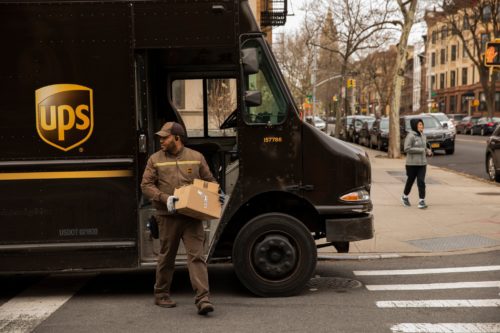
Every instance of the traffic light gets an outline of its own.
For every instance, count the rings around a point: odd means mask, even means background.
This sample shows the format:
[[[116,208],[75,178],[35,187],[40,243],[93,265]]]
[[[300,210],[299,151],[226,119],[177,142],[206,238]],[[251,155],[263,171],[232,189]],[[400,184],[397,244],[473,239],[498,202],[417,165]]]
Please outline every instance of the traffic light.
[[[347,88],[355,88],[356,86],[356,80],[354,79],[348,79],[347,82]]]
[[[494,42],[490,42],[486,43],[485,60],[485,66],[492,67],[500,67],[500,39],[496,39]]]

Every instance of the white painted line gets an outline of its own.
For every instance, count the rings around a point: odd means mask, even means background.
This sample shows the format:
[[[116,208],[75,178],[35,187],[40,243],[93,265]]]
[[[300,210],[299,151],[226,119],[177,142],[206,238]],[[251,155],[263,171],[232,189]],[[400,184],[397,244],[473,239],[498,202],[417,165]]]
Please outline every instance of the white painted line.
[[[18,333],[31,332],[42,322],[69,300],[87,281],[92,276],[96,275],[88,275],[68,276],[52,276],[48,277],[37,284],[27,289],[12,299],[0,306],[0,332],[14,332]]]
[[[396,275],[410,275],[433,274],[456,273],[478,272],[495,271],[500,271],[500,265],[493,266],[480,266],[464,267],[442,268],[420,269],[394,270],[376,270],[358,271],[354,271],[354,274],[358,276],[373,276]]]
[[[386,291],[409,290],[427,290],[450,289],[460,289],[479,288],[483,288],[500,287],[500,281],[481,281],[477,282],[466,282],[444,283],[420,284],[402,284],[380,285],[366,285],[366,289],[373,291]]]
[[[426,323],[402,323],[391,327],[391,332],[416,333],[425,333],[429,332],[436,333],[500,333],[500,323],[440,323],[436,324]]]
[[[392,301],[380,301],[376,302],[377,307],[382,308],[445,308],[452,307],[500,307],[500,299],[466,299],[464,300],[414,300]]]

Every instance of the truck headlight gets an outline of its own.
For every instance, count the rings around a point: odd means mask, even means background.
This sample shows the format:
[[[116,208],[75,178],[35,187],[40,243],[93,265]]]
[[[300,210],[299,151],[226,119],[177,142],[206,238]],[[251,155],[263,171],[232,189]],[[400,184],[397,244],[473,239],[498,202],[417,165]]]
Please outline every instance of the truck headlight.
[[[358,190],[346,194],[340,197],[340,200],[347,202],[355,202],[366,201],[370,200],[370,195],[368,191],[364,190]]]

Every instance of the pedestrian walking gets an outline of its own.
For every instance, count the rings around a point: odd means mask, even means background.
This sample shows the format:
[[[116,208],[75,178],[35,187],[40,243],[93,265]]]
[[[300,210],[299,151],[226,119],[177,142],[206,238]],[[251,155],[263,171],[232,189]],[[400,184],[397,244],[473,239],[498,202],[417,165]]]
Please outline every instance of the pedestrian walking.
[[[156,271],[156,280],[154,288],[155,304],[165,308],[175,307],[176,303],[170,297],[170,291],[175,265],[175,260],[181,238],[187,251],[187,265],[192,286],[196,294],[195,303],[199,314],[203,315],[213,311],[214,307],[209,298],[209,286],[207,266],[204,256],[204,245],[205,234],[202,221],[176,213],[175,202],[179,199],[173,195],[175,188],[191,184],[195,178],[213,182],[216,182],[202,154],[184,146],[186,135],[184,129],[178,122],[168,122],[156,133],[160,138],[161,150],[150,156],[142,178],[141,188],[144,195],[152,200],[153,205],[156,210],[155,217],[158,223],[160,247]]]
[[[419,199],[418,208],[423,209],[428,208],[425,202],[426,190],[426,186],[425,181],[427,161],[426,156],[432,156],[432,150],[427,147],[427,141],[424,132],[424,124],[422,119],[415,118],[410,120],[411,129],[406,136],[404,144],[404,151],[406,154],[406,170],[407,178],[403,194],[401,199],[404,206],[409,207],[411,205],[408,197],[416,178],[419,195]]]

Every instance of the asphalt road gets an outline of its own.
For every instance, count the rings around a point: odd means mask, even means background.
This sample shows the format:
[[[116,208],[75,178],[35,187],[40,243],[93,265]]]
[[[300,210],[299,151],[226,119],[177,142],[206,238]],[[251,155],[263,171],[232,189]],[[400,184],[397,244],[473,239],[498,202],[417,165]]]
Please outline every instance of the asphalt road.
[[[455,149],[455,153],[452,155],[445,155],[444,151],[436,151],[434,156],[428,159],[428,163],[432,165],[442,167],[484,179],[488,179],[485,169],[486,136],[473,136],[460,134],[456,136]]]
[[[494,252],[454,256],[401,258],[397,259],[325,261],[319,263],[315,276],[301,295],[285,298],[258,298],[248,293],[237,280],[231,265],[209,265],[212,296],[217,311],[206,317],[196,315],[187,269],[179,269],[175,274],[172,296],[178,303],[177,308],[165,309],[153,305],[152,291],[155,272],[112,273],[95,275],[36,276],[32,277],[0,276],[0,332],[20,331],[29,332],[31,324],[34,332],[266,332],[372,332],[500,332],[500,252]],[[458,268],[486,266],[466,273]],[[451,330],[436,330],[436,326],[448,325]],[[17,311],[21,314],[15,319],[7,317]],[[66,296],[66,300],[57,307],[52,306]],[[458,270],[442,273],[442,268]],[[489,330],[482,330],[485,324],[492,325]],[[37,323],[36,317],[46,316]],[[451,325],[461,325],[457,331]],[[379,276],[381,270],[390,270]],[[410,269],[417,271],[400,271]]]

